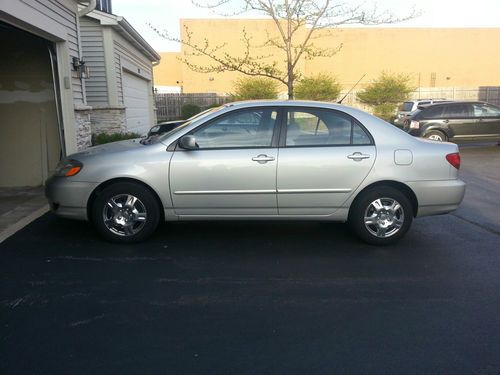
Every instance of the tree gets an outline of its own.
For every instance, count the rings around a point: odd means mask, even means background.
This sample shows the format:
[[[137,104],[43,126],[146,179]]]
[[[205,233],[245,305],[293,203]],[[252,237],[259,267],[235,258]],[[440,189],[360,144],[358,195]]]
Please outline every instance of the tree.
[[[311,59],[319,57],[333,57],[343,46],[324,48],[316,46],[313,41],[331,34],[324,29],[352,24],[373,25],[399,22],[416,17],[414,9],[407,15],[399,18],[387,11],[379,12],[375,6],[369,9],[361,5],[351,5],[340,0],[239,0],[238,3],[243,4],[241,9],[223,15],[234,15],[252,11],[272,19],[274,29],[272,33],[267,30],[268,38],[264,44],[254,45],[251,37],[243,28],[241,40],[244,46],[244,53],[239,56],[233,56],[226,43],[212,44],[207,38],[197,41],[191,31],[185,26],[185,38],[176,38],[150,25],[157,34],[171,41],[176,41],[186,47],[185,56],[182,60],[191,70],[202,73],[237,72],[250,76],[266,77],[277,81],[287,86],[289,100],[294,98],[294,83],[302,76],[297,65],[302,58]],[[216,11],[230,5],[234,0],[213,0],[216,2],[198,3],[192,0],[195,5]],[[189,59],[196,56],[206,56],[212,62],[208,65],[198,65]],[[262,47],[270,47],[274,51],[270,54],[264,55],[257,50]]]
[[[335,78],[327,74],[319,74],[315,76],[302,78],[297,84],[295,88],[295,97],[298,99],[302,99],[322,101],[334,101],[339,95],[341,90],[341,86],[335,79]]]
[[[274,80],[268,78],[258,77],[247,77],[238,79],[235,83],[235,91],[233,97],[237,100],[244,100],[267,99],[276,99],[278,95],[278,88],[279,84]]]
[[[383,71],[380,76],[363,90],[357,94],[358,99],[362,102],[367,104],[373,107],[375,115],[388,121],[392,120],[398,105],[408,99],[411,92],[416,89],[410,85],[411,77],[406,74],[391,74]]]

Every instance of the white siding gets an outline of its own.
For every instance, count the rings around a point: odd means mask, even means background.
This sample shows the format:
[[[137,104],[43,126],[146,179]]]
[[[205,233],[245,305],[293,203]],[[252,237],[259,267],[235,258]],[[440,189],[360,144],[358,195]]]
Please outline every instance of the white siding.
[[[94,106],[105,106],[109,104],[107,83],[106,78],[106,72],[103,37],[102,27],[98,21],[87,17],[80,18],[80,28],[83,58],[90,70],[90,78],[85,80],[86,96],[88,104]]]
[[[23,3],[49,18],[58,24],[64,26],[67,31],[67,39],[69,51],[71,57],[79,57],[77,22],[76,13],[66,7],[56,0],[23,0]],[[71,75],[73,90],[73,97],[76,104],[83,103],[83,96],[81,80],[78,77],[75,71],[71,68]]]
[[[150,60],[144,56],[131,44],[117,33],[114,33],[115,65],[117,83],[118,101],[120,104],[124,104],[123,97],[123,83],[122,81],[123,59],[127,60],[135,65],[143,71],[147,76],[152,77],[152,65]]]

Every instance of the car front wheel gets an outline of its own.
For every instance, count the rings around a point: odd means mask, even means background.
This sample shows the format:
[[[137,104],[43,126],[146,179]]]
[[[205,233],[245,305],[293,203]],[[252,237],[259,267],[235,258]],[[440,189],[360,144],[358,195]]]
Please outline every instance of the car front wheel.
[[[93,222],[97,229],[103,237],[114,242],[127,243],[138,242],[143,240],[150,236],[156,229],[158,225],[160,217],[160,208],[153,194],[146,188],[139,184],[127,182],[113,184],[107,187],[99,194],[93,203],[92,208],[92,216]]]
[[[365,192],[354,202],[349,215],[349,223],[354,231],[361,239],[370,244],[377,245],[387,245],[395,242],[401,238],[407,232],[411,225],[413,217],[413,212],[411,204],[409,200],[403,193],[396,189],[389,187],[376,187]]]

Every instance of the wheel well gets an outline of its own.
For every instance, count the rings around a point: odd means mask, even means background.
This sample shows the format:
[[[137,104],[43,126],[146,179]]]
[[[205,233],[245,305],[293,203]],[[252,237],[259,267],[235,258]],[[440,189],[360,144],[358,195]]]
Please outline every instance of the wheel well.
[[[416,217],[418,210],[418,201],[416,196],[412,189],[408,186],[403,183],[395,181],[389,180],[379,181],[369,185],[364,188],[359,192],[354,200],[350,206],[351,208],[359,197],[361,197],[364,192],[375,187],[387,186],[398,190],[407,196],[412,206],[413,212],[413,216]]]
[[[429,133],[435,131],[433,132],[438,132],[444,135],[446,139],[449,139],[450,137],[447,131],[441,128],[427,128],[424,133],[423,135],[424,137]]]
[[[161,220],[164,220],[164,211],[162,202],[160,198],[154,189],[153,189],[148,185],[142,181],[131,178],[113,178],[115,179],[108,180],[102,183],[95,188],[91,194],[88,200],[87,205],[87,217],[90,222],[92,220],[92,216],[91,212],[93,203],[96,198],[99,194],[102,191],[109,186],[117,183],[124,182],[128,182],[135,183],[142,186],[151,192],[155,198],[160,208]]]

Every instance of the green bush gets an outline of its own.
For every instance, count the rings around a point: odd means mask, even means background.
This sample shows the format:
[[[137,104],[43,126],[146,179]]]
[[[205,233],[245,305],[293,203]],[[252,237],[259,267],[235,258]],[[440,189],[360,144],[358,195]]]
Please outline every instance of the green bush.
[[[391,74],[384,72],[373,82],[362,91],[357,94],[358,99],[362,102],[367,104],[373,107],[375,115],[387,121],[393,121],[398,105],[408,99],[411,92],[416,89],[410,85],[411,77],[405,74]]]
[[[196,104],[186,103],[188,104],[184,104],[181,108],[181,115],[182,119],[187,119],[201,112],[201,108],[197,105]]]
[[[258,77],[245,77],[237,80],[234,84],[234,92],[232,95],[235,100],[246,100],[269,99],[276,99],[278,95],[278,89],[279,85],[278,82],[271,79]]]
[[[297,99],[301,99],[321,101],[333,101],[337,99],[341,90],[341,85],[337,82],[335,78],[327,74],[317,74],[319,75],[304,78],[299,81],[294,90],[296,100]]]
[[[109,143],[123,140],[139,138],[141,137],[141,135],[137,133],[129,132],[127,133],[118,133],[108,134],[104,133],[96,134],[92,135],[92,145],[97,145]]]

